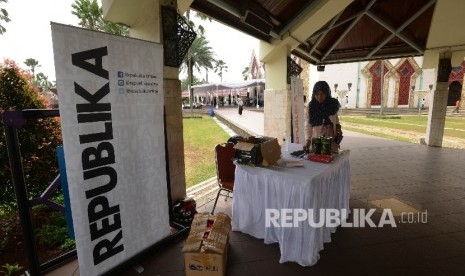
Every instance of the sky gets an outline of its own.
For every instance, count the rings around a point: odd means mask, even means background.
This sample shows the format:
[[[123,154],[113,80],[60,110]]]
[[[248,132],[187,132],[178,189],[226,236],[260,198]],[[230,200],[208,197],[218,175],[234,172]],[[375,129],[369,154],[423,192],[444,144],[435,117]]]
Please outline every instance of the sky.
[[[8,32],[0,36],[0,60],[2,61],[6,58],[14,60],[22,67],[26,69],[24,62],[27,58],[33,58],[39,61],[40,66],[35,73],[42,72],[48,76],[50,80],[55,80],[55,74],[50,23],[51,21],[59,23],[78,26],[78,19],[71,12],[71,5],[75,0],[10,0],[1,6],[8,11],[11,22],[4,24]],[[216,54],[216,58],[224,60],[229,70],[223,73],[223,82],[233,82],[242,80],[242,70],[249,65],[250,57],[253,49],[258,55],[258,40],[215,21],[210,22],[193,19],[198,24],[203,25],[206,30],[205,35]],[[209,72],[209,82],[219,82],[220,78],[213,72]],[[205,72],[195,73],[201,79],[205,79]],[[186,74],[182,73],[181,78]]]
[[[27,68],[23,62],[28,58],[33,58],[39,61],[40,66],[36,71],[48,75],[50,80],[55,80],[55,74],[52,45],[50,21],[73,25],[77,25],[78,21],[76,17],[71,14],[71,5],[74,0],[10,0],[2,6],[8,11],[11,22],[4,24],[7,30],[5,34],[0,35],[0,60],[2,61],[6,58],[16,61],[20,67]]]
[[[206,29],[205,34],[206,37],[216,54],[216,58],[225,61],[229,71],[223,73],[223,82],[234,82],[243,80],[242,72],[247,65],[248,67],[253,49],[258,56],[258,50],[259,40],[252,37],[218,22],[213,20],[210,22],[207,20],[203,21],[191,15],[191,19],[197,24],[201,25]],[[213,72],[209,72],[209,82],[220,82],[220,78]],[[199,80],[205,79],[205,72],[197,73],[195,74],[201,79]]]

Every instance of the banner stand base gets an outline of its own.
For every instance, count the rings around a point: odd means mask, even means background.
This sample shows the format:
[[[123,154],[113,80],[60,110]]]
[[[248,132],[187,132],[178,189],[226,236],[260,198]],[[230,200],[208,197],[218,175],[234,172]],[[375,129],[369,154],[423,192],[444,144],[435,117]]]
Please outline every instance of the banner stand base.
[[[139,263],[141,259],[149,255],[170,245],[171,244],[176,242],[184,238],[186,238],[189,232],[190,228],[182,226],[172,221],[171,227],[180,231],[167,237],[163,239],[134,256],[122,263],[102,275],[105,276],[120,275],[126,270]],[[177,227],[182,227],[182,229],[178,229]]]

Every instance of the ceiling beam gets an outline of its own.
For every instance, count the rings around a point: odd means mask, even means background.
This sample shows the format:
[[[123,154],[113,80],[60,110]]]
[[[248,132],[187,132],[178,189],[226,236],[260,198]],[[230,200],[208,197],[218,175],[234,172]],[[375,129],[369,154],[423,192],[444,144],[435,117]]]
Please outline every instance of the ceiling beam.
[[[279,54],[281,53],[280,49],[284,47],[290,50],[294,49],[300,45],[299,41],[305,41],[313,33],[328,24],[334,17],[345,9],[354,0],[340,0],[336,1],[332,0],[321,0],[317,1],[311,1],[319,4],[307,13],[302,12],[304,15],[299,22],[284,34],[281,40],[275,39],[271,39],[269,43],[260,42],[260,46],[259,57],[260,61],[265,62],[273,58],[275,54]]]
[[[430,7],[435,3],[436,3],[436,0],[431,0],[420,9],[407,20],[397,29],[396,28],[395,33],[392,33],[382,42],[374,49],[369,53],[367,57],[370,58],[377,52],[387,43],[396,36],[405,28],[409,25],[417,18],[422,14]]]
[[[193,0],[177,0],[177,4],[178,8],[180,14],[184,14],[190,7],[191,3],[192,5]]]
[[[334,29],[358,17],[363,14],[363,11],[361,11],[341,21],[334,25],[333,26],[330,30]],[[326,31],[326,29],[322,29],[316,32],[309,38],[306,40],[311,40]]]
[[[395,29],[390,25],[376,15],[369,11],[367,11],[366,14],[368,16],[393,34],[395,35],[408,44],[413,48],[420,53],[420,54],[424,52],[424,51],[425,50],[412,40],[401,33],[396,33],[396,29]]]
[[[326,61],[321,63],[316,63],[319,64],[323,65],[330,64],[335,64],[353,62],[367,61],[372,60],[385,59],[389,59],[407,57],[412,56],[410,57],[416,56],[420,56],[421,54],[417,52],[412,52],[410,53],[391,54],[371,56],[373,57],[370,58],[366,57],[361,57],[345,58]]]
[[[207,0],[207,2],[209,2],[214,5],[230,13],[235,16],[240,18],[243,15],[241,11],[238,7],[239,6],[233,5],[231,4],[221,0]]]
[[[313,10],[321,4],[322,0],[319,0],[315,1],[310,1],[310,3],[306,5],[302,11],[291,21],[281,29],[278,35],[278,39],[282,39],[283,35],[284,35],[294,27],[302,20],[306,17],[308,13],[313,12]]]
[[[329,31],[330,31],[341,15],[342,15],[343,11],[342,11],[335,17],[334,17],[330,23],[330,24],[320,36],[317,40],[313,45],[309,52],[309,56],[310,55],[314,52],[317,47],[321,42]]]
[[[359,16],[355,18],[345,31],[343,33],[336,41],[326,52],[323,56],[322,58],[323,62],[328,56],[340,43],[345,37],[353,28],[359,21],[369,10],[375,3],[378,0],[372,0],[364,9],[364,10]]]
[[[465,37],[464,33],[465,19],[464,13],[465,7],[465,1],[438,0],[435,6],[426,45],[426,49],[440,48],[447,47],[452,47],[456,45],[461,45],[465,44]],[[450,51],[450,49],[442,49],[441,52],[446,51]]]
[[[310,62],[310,60],[313,60],[312,64],[317,64],[321,62],[321,60],[317,58],[312,55],[309,55],[308,52],[307,52],[303,50],[298,47],[291,51],[291,53],[304,59],[305,59]]]

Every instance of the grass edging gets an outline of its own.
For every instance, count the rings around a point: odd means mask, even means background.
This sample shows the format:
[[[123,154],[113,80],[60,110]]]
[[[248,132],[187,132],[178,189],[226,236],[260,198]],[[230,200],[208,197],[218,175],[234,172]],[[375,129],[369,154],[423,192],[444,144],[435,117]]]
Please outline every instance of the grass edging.
[[[232,130],[239,135],[243,137],[256,136],[258,136],[256,134],[248,130],[242,128],[237,125],[224,117],[217,113],[215,113],[215,117],[221,122],[231,129]]]
[[[383,133],[374,131],[369,131],[362,129],[354,127],[351,127],[346,125],[345,127],[344,125],[344,129],[351,131],[360,133],[374,136],[388,139],[395,140],[399,141],[412,143],[416,143],[417,142],[409,138],[388,134]]]

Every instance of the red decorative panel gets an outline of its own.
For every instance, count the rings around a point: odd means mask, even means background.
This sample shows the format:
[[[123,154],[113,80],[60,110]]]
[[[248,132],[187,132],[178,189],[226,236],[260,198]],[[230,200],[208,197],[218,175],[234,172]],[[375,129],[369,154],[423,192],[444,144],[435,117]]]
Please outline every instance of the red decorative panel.
[[[381,103],[381,61],[376,61],[374,65],[369,69],[369,71],[372,75],[372,90],[371,105],[380,105]],[[386,75],[387,74],[389,69],[384,65],[384,75]]]
[[[461,84],[463,85],[463,81],[465,72],[465,60],[464,60],[459,67],[453,67],[449,77],[448,85],[449,83],[449,86],[452,82],[457,81]]]
[[[411,88],[411,80],[412,76],[415,72],[415,70],[407,58],[397,70],[397,73],[398,71],[400,77],[399,82],[399,90],[398,105],[408,105],[409,101],[409,95]]]

